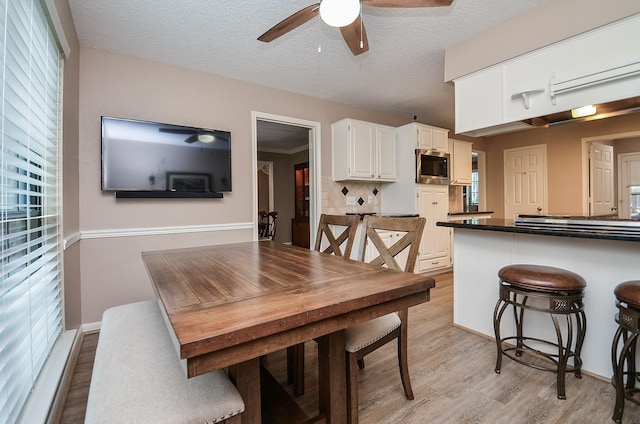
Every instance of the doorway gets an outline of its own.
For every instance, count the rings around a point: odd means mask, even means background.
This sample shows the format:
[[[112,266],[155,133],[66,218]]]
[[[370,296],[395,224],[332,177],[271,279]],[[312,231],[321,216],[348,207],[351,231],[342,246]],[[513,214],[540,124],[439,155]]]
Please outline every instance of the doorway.
[[[320,161],[320,123],[311,121],[259,112],[252,112],[252,146],[254,169],[253,184],[254,239],[258,240],[258,157],[265,161],[275,157],[273,173],[274,179],[272,192],[274,196],[272,207],[278,214],[278,232],[275,237],[276,242],[292,243],[292,229],[295,210],[294,203],[295,186],[294,181],[294,166],[298,163],[308,162],[309,181],[309,239],[313,245],[315,233],[310,229],[317,227],[321,206]],[[297,136],[291,138],[292,133]],[[280,185],[278,181],[285,182]]]
[[[618,156],[619,172],[619,216],[623,219],[627,219],[640,220],[640,153],[630,153],[628,154],[621,154]]]
[[[587,216],[596,215],[593,211],[590,184],[593,178],[590,160],[590,151],[593,143],[608,145],[612,146],[613,150],[613,161],[612,165],[614,172],[613,178],[614,184],[612,209],[609,213],[617,213],[619,218],[624,218],[624,211],[630,204],[622,204],[627,199],[623,196],[625,188],[622,185],[622,178],[619,160],[621,152],[629,154],[636,153],[640,154],[640,131],[633,131],[633,132],[609,134],[595,137],[582,138],[582,213]]]

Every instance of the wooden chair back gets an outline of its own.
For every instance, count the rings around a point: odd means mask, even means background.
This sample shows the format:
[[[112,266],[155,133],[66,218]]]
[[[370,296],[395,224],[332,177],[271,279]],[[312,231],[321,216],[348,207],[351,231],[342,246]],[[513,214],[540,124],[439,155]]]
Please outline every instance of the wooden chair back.
[[[332,215],[322,214],[319,222],[314,250],[349,258],[352,250],[358,225],[360,219],[359,215]],[[330,226],[339,227],[344,227],[341,233],[336,237]],[[322,251],[322,244],[324,238],[330,244]],[[346,242],[343,250],[341,250],[341,245]]]
[[[363,225],[364,229],[364,234],[360,241],[360,253],[359,260],[365,261],[365,251],[368,239],[380,254],[368,263],[380,266],[385,265],[391,269],[408,272],[413,272],[415,267],[426,219],[422,217],[387,217],[365,216]],[[405,233],[402,237],[394,242],[391,246],[387,246],[376,230],[387,230],[399,233]],[[396,257],[406,249],[409,249],[407,259],[404,267],[398,264]]]
[[[269,212],[263,211],[259,211],[259,238],[264,239],[269,239],[273,240],[275,236],[277,225],[278,212],[276,211]]]

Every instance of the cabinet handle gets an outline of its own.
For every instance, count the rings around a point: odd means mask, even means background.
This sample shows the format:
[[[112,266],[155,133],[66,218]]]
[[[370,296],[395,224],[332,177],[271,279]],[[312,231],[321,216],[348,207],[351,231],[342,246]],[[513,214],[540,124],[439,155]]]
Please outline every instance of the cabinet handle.
[[[519,92],[512,94],[511,99],[514,100],[520,97],[523,99],[526,110],[530,108],[530,96],[536,94],[544,92],[545,91],[544,87],[539,89],[530,89]]]

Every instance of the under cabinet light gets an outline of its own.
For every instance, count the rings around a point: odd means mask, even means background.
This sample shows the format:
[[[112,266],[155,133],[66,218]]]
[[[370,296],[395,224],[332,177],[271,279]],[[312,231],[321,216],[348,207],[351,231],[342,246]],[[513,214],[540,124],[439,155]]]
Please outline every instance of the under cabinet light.
[[[582,107],[574,109],[571,110],[571,114],[572,118],[580,118],[593,115],[596,114],[596,107],[592,105],[587,105]]]

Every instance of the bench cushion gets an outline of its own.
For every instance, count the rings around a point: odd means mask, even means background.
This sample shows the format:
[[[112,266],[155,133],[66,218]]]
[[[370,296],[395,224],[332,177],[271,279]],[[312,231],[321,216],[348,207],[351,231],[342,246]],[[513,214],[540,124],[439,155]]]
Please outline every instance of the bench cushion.
[[[89,392],[85,422],[89,424],[106,423],[172,423],[205,423],[218,422],[244,411],[244,402],[224,371],[220,370],[191,378],[187,378],[172,341],[157,300],[151,300],[111,308],[104,312]]]

